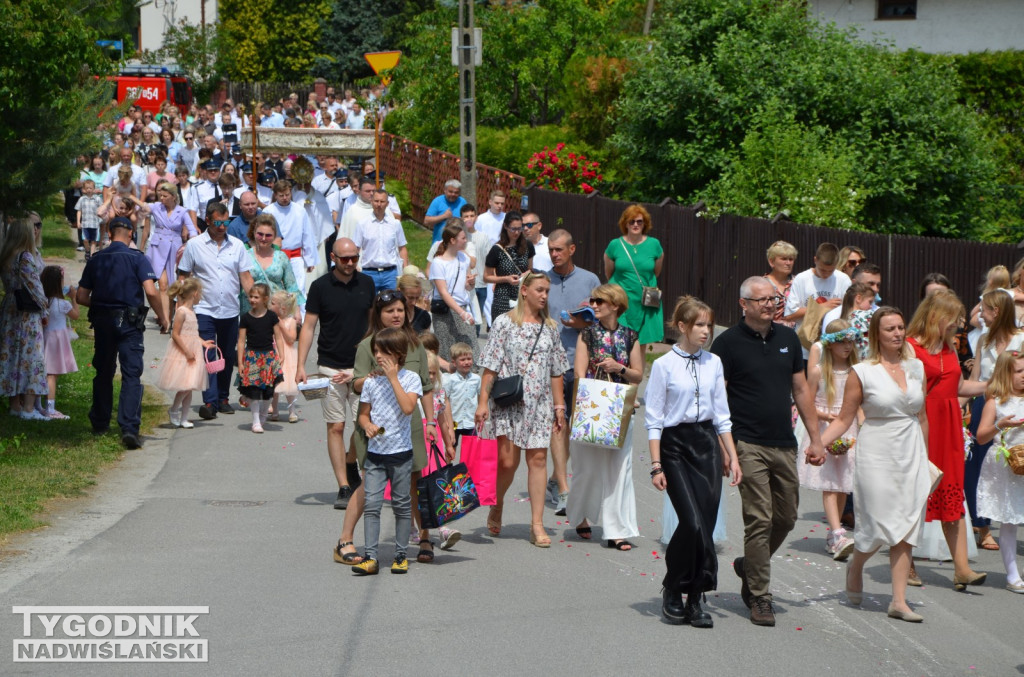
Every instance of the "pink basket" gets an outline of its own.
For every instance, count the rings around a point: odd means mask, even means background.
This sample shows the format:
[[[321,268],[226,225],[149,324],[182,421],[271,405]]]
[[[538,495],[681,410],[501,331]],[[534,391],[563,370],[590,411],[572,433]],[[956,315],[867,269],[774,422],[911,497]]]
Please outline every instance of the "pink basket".
[[[220,348],[216,346],[217,359],[211,361],[208,356],[210,351],[204,349],[204,357],[206,368],[208,374],[215,374],[225,369],[226,363],[222,352]]]

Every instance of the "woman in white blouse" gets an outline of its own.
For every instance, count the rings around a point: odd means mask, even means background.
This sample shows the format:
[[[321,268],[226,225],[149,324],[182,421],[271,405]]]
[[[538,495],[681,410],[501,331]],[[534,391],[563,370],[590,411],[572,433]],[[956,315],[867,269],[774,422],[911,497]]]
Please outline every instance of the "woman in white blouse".
[[[721,493],[723,475],[733,477],[730,486],[735,486],[743,479],[732,436],[723,369],[719,358],[703,349],[713,333],[714,315],[710,307],[694,297],[684,297],[677,302],[671,324],[680,332],[680,338],[671,351],[654,362],[646,394],[646,423],[652,467],[651,476],[654,487],[667,492],[679,518],[679,524],[666,550],[667,572],[663,581],[663,615],[669,623],[708,628],[713,626],[712,617],[699,606],[702,593],[717,588],[718,561],[712,537]],[[688,595],[684,606],[682,599],[684,591]]]
[[[476,338],[473,330],[474,318],[471,309],[470,294],[475,285],[475,272],[471,266],[471,259],[465,252],[467,238],[461,219],[453,218],[448,220],[442,234],[442,239],[430,267],[429,276],[434,288],[431,304],[432,327],[440,343],[439,358],[451,361],[450,350],[455,343],[463,342],[471,346],[476,346]]]

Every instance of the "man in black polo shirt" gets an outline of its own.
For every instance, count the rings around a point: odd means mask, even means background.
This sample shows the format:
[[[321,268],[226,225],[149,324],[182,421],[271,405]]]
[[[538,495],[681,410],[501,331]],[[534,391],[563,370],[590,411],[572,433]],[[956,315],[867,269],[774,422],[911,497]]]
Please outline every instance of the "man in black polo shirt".
[[[796,462],[796,442],[791,425],[791,401],[795,402],[810,440],[804,461],[818,466],[825,461],[813,399],[806,381],[800,341],[793,329],[772,322],[776,302],[772,285],[764,277],[750,277],[742,283],[740,303],[745,315],[738,325],[726,330],[714,343],[710,350],[722,359],[735,440],[743,475],[740,491],[745,528],[744,556],[734,560],[734,570],[742,580],[741,596],[751,611],[751,622],[757,625],[775,626],[770,589],[771,556],[781,545],[796,522],[799,490]]]
[[[359,396],[351,387],[356,348],[367,332],[369,312],[375,295],[374,282],[370,277],[357,271],[359,251],[352,239],[338,238],[334,244],[332,255],[335,269],[312,282],[306,298],[306,315],[299,338],[296,383],[306,382],[305,364],[318,322],[322,322],[317,347],[318,353],[317,370],[331,379],[328,395],[321,402],[327,429],[327,443],[329,456],[339,487],[338,496],[334,504],[335,509],[345,509],[354,489],[353,484],[358,476],[354,455],[347,470],[344,437],[346,422],[351,422],[350,430],[355,427]],[[354,477],[350,482],[349,471]]]

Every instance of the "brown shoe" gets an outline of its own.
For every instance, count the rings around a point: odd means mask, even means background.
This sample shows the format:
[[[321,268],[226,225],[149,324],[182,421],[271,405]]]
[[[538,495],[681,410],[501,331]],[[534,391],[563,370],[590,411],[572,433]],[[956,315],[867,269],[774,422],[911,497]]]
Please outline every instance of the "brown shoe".
[[[920,587],[924,584],[916,572],[916,568],[912,565],[908,574],[908,578],[907,585],[915,587]]]
[[[734,572],[741,580],[741,598],[747,608],[751,608],[753,603],[753,598],[745,576],[744,561],[744,557],[734,558],[733,566]]]
[[[750,616],[750,619],[753,624],[761,626],[775,626],[776,622],[774,612],[770,598],[766,596],[758,596],[753,598]]]

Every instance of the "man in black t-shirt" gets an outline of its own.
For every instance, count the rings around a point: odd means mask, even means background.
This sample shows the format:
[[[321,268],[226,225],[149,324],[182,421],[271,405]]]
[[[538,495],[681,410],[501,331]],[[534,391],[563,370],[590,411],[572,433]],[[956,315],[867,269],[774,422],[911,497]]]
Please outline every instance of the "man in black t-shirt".
[[[741,596],[751,611],[751,623],[773,627],[775,619],[770,590],[771,557],[795,525],[799,493],[795,439],[791,422],[791,402],[795,402],[810,440],[804,461],[818,466],[825,461],[811,392],[806,381],[800,341],[793,329],[772,322],[776,301],[774,289],[764,277],[750,277],[742,283],[740,303],[745,316],[739,324],[723,332],[710,349],[722,359],[733,433],[743,474],[740,490],[744,523],[744,556],[734,560],[734,570],[742,580]]]
[[[346,509],[358,477],[354,454],[347,465],[344,438],[346,422],[351,422],[350,430],[355,428],[359,396],[352,388],[354,362],[357,346],[366,334],[370,309],[374,301],[375,288],[373,280],[356,269],[360,253],[354,242],[347,238],[340,238],[335,242],[331,257],[335,265],[334,269],[313,282],[306,296],[306,315],[299,338],[296,383],[306,382],[305,364],[318,322],[322,323],[317,346],[317,370],[332,380],[327,395],[321,402],[327,429],[328,454],[339,486],[339,494],[333,506],[337,509]]]

